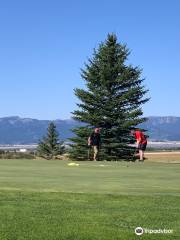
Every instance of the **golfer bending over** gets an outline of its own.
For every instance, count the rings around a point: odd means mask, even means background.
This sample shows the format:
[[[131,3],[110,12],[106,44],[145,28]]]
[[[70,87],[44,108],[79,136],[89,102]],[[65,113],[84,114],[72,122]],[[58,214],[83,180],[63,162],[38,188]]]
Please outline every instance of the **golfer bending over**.
[[[143,161],[144,161],[144,152],[146,149],[147,143],[147,139],[143,133],[143,132],[137,129],[138,130],[132,130],[131,133],[135,137],[137,145],[137,148],[139,152],[139,157],[140,159],[138,160]]]
[[[101,144],[100,130],[99,128],[95,128],[93,132],[89,138],[88,139],[88,146],[92,146],[93,150],[93,160],[96,161],[99,155],[100,144]]]

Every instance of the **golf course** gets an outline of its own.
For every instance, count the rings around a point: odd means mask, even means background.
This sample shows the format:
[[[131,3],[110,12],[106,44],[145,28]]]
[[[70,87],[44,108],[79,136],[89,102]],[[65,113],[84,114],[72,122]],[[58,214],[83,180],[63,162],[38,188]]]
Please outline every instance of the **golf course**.
[[[156,161],[154,157],[152,161],[146,161],[143,163],[102,161],[98,162],[89,161],[76,162],[76,164],[69,165],[70,161],[46,160],[0,160],[0,240],[38,240],[42,239],[49,240],[113,240],[120,239],[124,240],[143,239],[164,239],[171,240],[180,239],[180,196],[179,179],[180,171],[179,156],[177,156],[177,161],[162,162],[162,157],[160,162]],[[170,229],[174,232],[167,234],[151,234],[145,233],[141,236],[137,236],[134,231],[136,227],[140,227],[148,229]]]

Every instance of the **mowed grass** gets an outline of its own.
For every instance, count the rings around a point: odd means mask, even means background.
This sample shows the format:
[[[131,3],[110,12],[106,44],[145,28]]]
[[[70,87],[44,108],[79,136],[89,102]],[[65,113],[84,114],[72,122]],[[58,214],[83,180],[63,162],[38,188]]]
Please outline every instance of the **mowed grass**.
[[[68,162],[62,161],[30,160],[0,160],[0,240],[18,240],[41,239],[52,240],[56,239],[79,240],[113,240],[120,239],[124,240],[139,239],[180,239],[180,193],[179,186],[180,164],[156,163],[146,161],[145,163],[104,162],[79,162],[80,166],[67,166]],[[155,235],[145,234],[140,237],[135,235],[134,230],[138,226],[151,229],[173,229],[173,234],[161,234]]]

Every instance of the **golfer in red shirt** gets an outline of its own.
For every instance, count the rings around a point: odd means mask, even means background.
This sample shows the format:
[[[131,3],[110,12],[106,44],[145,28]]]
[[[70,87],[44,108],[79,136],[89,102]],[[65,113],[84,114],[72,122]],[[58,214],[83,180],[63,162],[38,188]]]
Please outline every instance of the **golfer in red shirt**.
[[[140,161],[144,161],[144,152],[146,149],[147,143],[147,139],[143,133],[143,132],[138,129],[136,130],[132,130],[131,132],[134,136],[136,138],[137,148],[139,152]]]

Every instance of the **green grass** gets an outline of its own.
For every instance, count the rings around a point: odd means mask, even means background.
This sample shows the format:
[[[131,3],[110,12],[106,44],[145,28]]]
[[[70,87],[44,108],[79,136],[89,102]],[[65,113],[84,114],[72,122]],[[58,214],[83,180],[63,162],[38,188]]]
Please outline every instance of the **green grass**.
[[[79,167],[71,167],[64,161],[28,160],[0,160],[0,240],[34,240],[38,239],[53,240],[92,240],[116,240],[120,239],[124,240],[147,239],[180,239],[180,195],[179,184],[180,164],[154,163],[145,163],[95,162],[81,162]],[[166,235],[162,234],[155,235],[145,234],[141,237],[134,235],[134,229],[138,226],[153,229],[174,229],[173,234]]]

